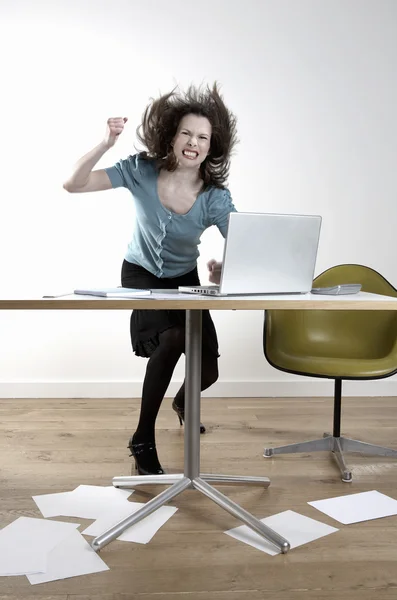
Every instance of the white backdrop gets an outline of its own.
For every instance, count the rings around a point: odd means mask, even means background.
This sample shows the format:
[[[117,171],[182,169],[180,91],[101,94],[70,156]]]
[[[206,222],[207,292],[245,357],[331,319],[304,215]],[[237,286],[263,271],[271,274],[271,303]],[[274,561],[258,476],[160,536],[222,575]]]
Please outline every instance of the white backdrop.
[[[2,58],[1,143],[0,293],[32,291],[32,295],[71,290],[77,286],[118,285],[122,259],[133,228],[133,200],[125,189],[86,195],[70,195],[61,188],[75,161],[100,141],[108,116],[129,116],[127,128],[119,142],[97,165],[102,168],[135,151],[135,129],[149,98],[179,85],[220,82],[225,99],[238,118],[240,143],[233,159],[229,187],[238,210],[322,214],[323,222],[316,274],[337,263],[356,262],[372,266],[397,286],[397,266],[395,256],[396,205],[397,3],[391,0],[200,0],[200,4],[174,0],[102,0],[0,0],[0,54]],[[0,313],[0,397],[139,396],[146,362],[131,355],[128,312],[49,312]],[[332,383],[295,377],[273,370],[264,359],[262,349],[262,312],[214,312],[220,343],[220,379],[208,394],[245,396],[330,395]],[[218,231],[212,228],[203,235],[199,268],[205,284],[205,261],[221,256],[223,241]],[[349,384],[349,394],[397,394],[396,378],[385,381]],[[169,392],[173,393],[183,377],[182,359]]]

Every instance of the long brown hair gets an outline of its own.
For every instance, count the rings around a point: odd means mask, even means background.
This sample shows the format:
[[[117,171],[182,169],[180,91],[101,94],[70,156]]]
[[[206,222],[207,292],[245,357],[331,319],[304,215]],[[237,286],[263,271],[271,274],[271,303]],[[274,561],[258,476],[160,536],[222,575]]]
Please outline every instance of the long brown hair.
[[[212,186],[224,188],[229,173],[231,152],[237,142],[236,117],[226,106],[215,82],[211,90],[209,86],[205,88],[190,85],[185,93],[178,93],[174,90],[151,101],[144,111],[141,124],[137,129],[137,138],[149,151],[142,154],[147,158],[155,159],[158,169],[164,168],[169,171],[175,171],[178,163],[173,151],[171,144],[181,120],[185,115],[192,114],[206,117],[212,125],[212,134],[209,154],[200,166],[200,171],[205,187]]]

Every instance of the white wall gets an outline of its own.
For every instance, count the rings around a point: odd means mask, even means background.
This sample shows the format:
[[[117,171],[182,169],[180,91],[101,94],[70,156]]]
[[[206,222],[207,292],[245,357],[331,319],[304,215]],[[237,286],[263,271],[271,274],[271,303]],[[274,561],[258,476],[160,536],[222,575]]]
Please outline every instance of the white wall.
[[[61,187],[75,160],[100,141],[108,115],[127,115],[130,121],[124,135],[98,166],[106,166],[134,151],[135,130],[148,99],[181,84],[220,81],[226,101],[238,116],[240,143],[232,164],[230,187],[237,209],[251,211],[318,213],[324,217],[316,273],[340,262],[359,262],[376,268],[397,286],[397,268],[394,238],[396,229],[397,51],[397,3],[393,0],[205,0],[198,2],[147,0],[1,0],[0,5],[0,52],[2,64],[0,151],[1,183],[0,253],[1,261],[0,294],[66,292],[80,285],[119,285],[120,266],[133,226],[133,203],[126,189],[83,196],[67,194]],[[146,362],[131,355],[127,312],[46,312],[0,313],[0,396],[138,396]],[[262,313],[256,312],[214,313],[221,346],[220,378],[210,395],[314,395],[331,393],[331,382],[299,379],[273,370],[264,360],[262,349]],[[215,229],[204,233],[199,271],[205,275],[205,261],[221,255],[222,238]],[[348,394],[397,394],[396,379],[349,385]],[[171,394],[183,376],[183,361],[178,366]]]

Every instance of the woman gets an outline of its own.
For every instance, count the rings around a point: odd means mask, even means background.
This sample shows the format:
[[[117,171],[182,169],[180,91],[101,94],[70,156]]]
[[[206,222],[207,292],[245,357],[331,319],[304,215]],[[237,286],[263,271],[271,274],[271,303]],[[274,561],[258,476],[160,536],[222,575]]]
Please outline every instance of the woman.
[[[150,103],[145,110],[142,122],[137,131],[138,139],[148,150],[121,160],[110,168],[93,170],[96,163],[114,145],[124,128],[127,118],[108,118],[105,138],[100,144],[78,161],[73,173],[63,186],[67,191],[80,193],[104,190],[123,186],[130,190],[135,200],[136,217],[135,228],[122,265],[121,282],[123,287],[169,289],[182,285],[195,286],[200,284],[197,269],[198,247],[203,230],[215,224],[225,238],[229,213],[236,210],[225,184],[229,169],[231,152],[236,140],[236,118],[227,109],[215,83],[213,88],[200,89],[191,85],[185,94],[171,92]],[[160,406],[178,360],[184,351],[185,335],[185,311],[134,310],[131,316],[130,329],[132,346],[136,356],[149,358],[144,379],[139,423],[128,444],[139,474],[164,474],[158,458],[155,441],[155,423]],[[208,311],[203,311],[202,366],[201,390],[205,390],[218,379],[218,343],[215,327]],[[182,424],[184,417],[184,383],[173,401],[172,406]],[[208,263],[209,278],[212,283],[218,283],[221,265],[213,260]],[[199,431],[205,432],[202,424]]]

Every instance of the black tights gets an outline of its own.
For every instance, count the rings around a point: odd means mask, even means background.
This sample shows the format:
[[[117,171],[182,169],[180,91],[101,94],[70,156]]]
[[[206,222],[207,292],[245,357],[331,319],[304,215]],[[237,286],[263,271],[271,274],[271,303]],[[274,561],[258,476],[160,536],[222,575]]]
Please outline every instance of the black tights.
[[[185,330],[180,327],[173,327],[159,334],[159,345],[151,356],[148,362],[143,387],[141,409],[139,421],[134,437],[134,442],[139,443],[155,440],[155,423],[162,401],[170,382],[176,365],[185,348]],[[202,365],[201,388],[202,392],[216,382],[218,375],[217,357],[212,353],[204,350],[202,356]],[[175,397],[176,405],[184,408],[185,394],[185,387],[184,382]],[[205,340],[203,335],[203,349],[205,349]]]

